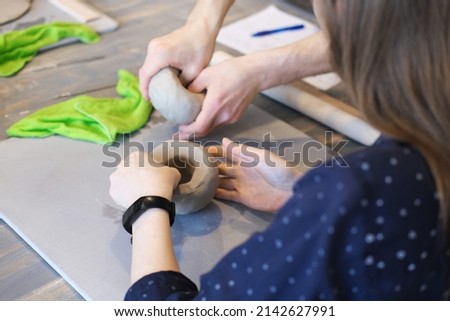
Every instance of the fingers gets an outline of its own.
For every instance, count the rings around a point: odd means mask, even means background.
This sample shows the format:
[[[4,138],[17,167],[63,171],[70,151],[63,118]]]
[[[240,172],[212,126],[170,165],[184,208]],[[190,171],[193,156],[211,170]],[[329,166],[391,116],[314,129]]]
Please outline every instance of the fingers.
[[[149,84],[152,77],[162,69],[167,66],[171,65],[168,53],[170,50],[170,46],[161,38],[153,38],[149,43],[147,50],[147,54],[144,62],[142,66],[139,71],[139,86],[141,93],[147,100],[149,99],[148,90]]]
[[[148,88],[150,80],[150,74],[142,67],[139,71],[139,88],[142,95],[146,100],[149,100]]]
[[[208,134],[212,129],[216,127],[215,121],[220,110],[219,105],[215,101],[215,97],[211,94],[206,93],[206,95],[200,111],[196,118],[191,124],[183,125],[179,126],[180,136],[181,139],[187,139],[194,134],[199,137],[202,137]],[[208,79],[207,72],[205,75],[205,69],[194,79],[187,89],[192,92],[197,93],[206,92],[208,83]]]
[[[223,158],[224,156],[223,146],[221,145],[211,145],[205,147],[206,152],[210,155],[217,158]]]
[[[226,157],[230,155],[230,150],[224,147],[226,146],[223,145],[216,145],[212,146],[208,146],[207,148],[207,152],[213,156],[219,158],[228,158]]]
[[[198,91],[188,87],[198,74],[200,69],[195,66],[186,66],[182,71],[179,76],[180,81],[183,85],[185,87],[189,90],[193,92],[199,93],[203,91],[203,89],[202,89]]]
[[[139,71],[139,86],[141,94],[148,100],[149,98],[148,89],[151,78],[160,70],[164,67],[165,67],[165,65],[155,59],[151,58],[150,54],[147,54],[147,56],[142,66]]]
[[[223,137],[222,140],[222,145],[224,150],[228,152],[233,152],[233,148],[238,147],[239,147],[239,144],[234,143],[233,141],[226,137]]]
[[[150,82],[152,77],[162,69],[168,66],[164,65],[158,64],[153,63],[148,66],[145,64],[140,68],[139,73],[139,88],[141,93],[146,100],[150,100],[149,93],[149,88]]]
[[[219,199],[222,199],[237,202],[241,202],[240,194],[235,190],[228,190],[220,188],[216,191],[215,197]]]
[[[219,170],[221,174],[229,176],[236,177],[236,172],[238,167],[245,164],[247,168],[249,165],[254,163],[256,165],[259,159],[255,153],[252,153],[247,150],[250,147],[246,145],[236,143],[227,138],[223,138],[222,143],[224,145],[216,145],[207,147],[207,152],[213,157],[226,159],[219,163]]]
[[[227,161],[228,160],[234,164],[242,166],[243,163],[250,164],[254,162],[258,158],[255,158],[255,153],[249,151],[256,148],[254,148],[244,144],[240,144],[236,143],[225,137],[222,140],[222,144],[223,148],[226,152]]]
[[[123,185],[123,175],[121,171],[117,170],[111,174],[110,177],[110,181],[109,194],[115,203],[119,205],[124,208],[126,208],[126,205],[122,199],[123,195],[121,192],[121,188]]]
[[[178,185],[181,179],[181,174],[177,169],[173,168],[169,168],[170,173],[171,171],[172,183],[172,189],[174,190]]]
[[[194,134],[199,137],[202,137],[208,134],[213,128],[213,123],[215,116],[211,114],[203,107],[195,120],[195,121],[188,125],[181,125],[179,128],[179,135],[180,139],[188,139]],[[204,106],[206,102],[206,98],[204,104]]]
[[[122,160],[121,164],[121,168],[124,168],[139,167],[140,165],[141,162],[143,166],[144,161],[139,161],[141,160],[143,155],[141,152],[135,151],[136,152],[132,152],[125,160]]]
[[[221,175],[232,178],[236,178],[237,176],[237,169],[231,165],[226,163],[222,163],[218,165],[219,174]]]
[[[238,169],[235,165],[238,163],[234,164],[233,163],[233,157],[229,157],[231,158],[229,159],[226,158],[226,152],[222,145],[216,145],[214,146],[210,146],[206,147],[207,152],[213,157],[218,158],[225,158],[225,160],[219,160],[217,163],[217,167],[219,171],[219,175],[221,175],[230,178],[236,178]]]
[[[231,178],[221,178],[219,181],[218,189],[219,188],[229,190],[236,190],[235,185],[235,179]]]
[[[119,168],[133,168],[146,167],[153,164],[149,158],[149,154],[145,152],[133,151],[126,159],[122,160],[118,167]]]
[[[219,161],[219,171],[231,171],[231,170],[236,171],[232,168],[236,165],[240,165],[242,159],[232,153],[231,145],[228,145],[228,148],[226,148],[222,145],[213,145],[215,146],[210,146],[205,149],[212,157],[225,159],[223,161]],[[236,144],[236,147],[240,146]]]
[[[234,158],[238,159],[245,162],[253,162],[263,158],[263,156],[266,150],[257,148],[244,144],[237,144],[224,136],[222,143],[225,149],[233,154]]]

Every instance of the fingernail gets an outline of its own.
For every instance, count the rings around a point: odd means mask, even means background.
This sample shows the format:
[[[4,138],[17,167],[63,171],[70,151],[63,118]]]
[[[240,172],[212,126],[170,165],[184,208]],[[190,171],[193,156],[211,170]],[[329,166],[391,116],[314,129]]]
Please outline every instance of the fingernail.
[[[228,143],[232,143],[232,141],[227,137],[223,137],[222,142],[223,144]]]

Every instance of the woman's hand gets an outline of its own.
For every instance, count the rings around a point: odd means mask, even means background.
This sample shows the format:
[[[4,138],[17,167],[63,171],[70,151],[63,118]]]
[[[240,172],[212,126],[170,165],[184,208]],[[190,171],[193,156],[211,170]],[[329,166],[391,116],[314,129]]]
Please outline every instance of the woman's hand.
[[[140,197],[150,195],[155,196],[159,196],[172,200],[173,191],[177,186],[181,177],[179,171],[173,168],[156,164],[149,158],[149,154],[140,152],[133,152],[127,160],[121,162],[114,173],[110,177],[110,195],[117,204],[125,208],[127,208]]]
[[[148,153],[136,152],[130,155],[128,159],[121,162],[117,169],[110,177],[110,194],[114,201],[122,207],[127,208],[140,197],[149,195],[165,197],[171,201],[174,188],[178,185],[181,175],[176,169],[160,165],[153,162]],[[165,210],[158,208],[152,208],[145,211],[132,225],[133,239],[131,273],[131,285],[146,275],[160,271],[180,271],[177,262],[173,249],[168,216]]]
[[[208,152],[217,157],[223,157],[226,161],[219,165],[219,171],[222,176],[219,183],[219,187],[216,193],[217,198],[239,202],[251,208],[268,212],[275,212],[292,196],[292,187],[301,174],[298,170],[288,166],[286,161],[273,153],[263,149],[259,149],[243,145],[236,144],[228,139],[224,138],[221,146],[210,146]]]

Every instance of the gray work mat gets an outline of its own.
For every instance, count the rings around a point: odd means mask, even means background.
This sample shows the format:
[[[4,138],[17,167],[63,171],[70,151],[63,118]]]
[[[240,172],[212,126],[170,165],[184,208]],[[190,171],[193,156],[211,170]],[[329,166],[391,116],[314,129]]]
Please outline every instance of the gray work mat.
[[[148,145],[150,141],[154,146],[171,137],[176,128],[155,112],[147,125],[118,147],[110,147],[58,137],[42,139],[10,139],[0,142],[0,216],[20,235],[87,300],[122,300],[129,285],[129,271],[131,255],[130,238],[121,225],[122,210],[109,197],[109,176],[115,169],[105,166],[113,162],[112,152],[124,153],[128,146]],[[211,269],[220,258],[232,248],[244,241],[253,233],[266,227],[272,219],[272,215],[251,210],[237,204],[215,200],[201,212],[178,217],[172,229],[176,254],[183,272],[198,284],[200,275]],[[252,106],[238,123],[221,128],[210,135],[209,140],[219,140],[224,136],[237,140],[262,141],[267,134],[271,132],[272,139],[278,142],[292,141],[294,148],[285,149],[287,159],[292,157],[294,151],[300,152],[306,143],[315,142],[308,159],[324,159],[327,151],[317,149],[317,143],[313,139],[256,107]]]

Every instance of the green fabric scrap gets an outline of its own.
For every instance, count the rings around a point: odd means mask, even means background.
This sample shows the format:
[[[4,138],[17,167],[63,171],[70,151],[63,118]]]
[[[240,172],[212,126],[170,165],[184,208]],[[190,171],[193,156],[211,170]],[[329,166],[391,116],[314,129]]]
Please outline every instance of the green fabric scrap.
[[[26,64],[33,59],[41,48],[51,45],[65,38],[77,38],[84,43],[94,43],[99,41],[100,37],[91,27],[80,23],[56,22],[36,25],[22,30],[17,30],[5,33],[0,35],[0,76],[5,77],[12,76],[22,69]]]
[[[20,120],[7,129],[7,136],[12,137],[32,137],[41,138],[56,134],[75,139],[99,143],[109,143],[114,142],[117,134],[131,133],[145,125],[153,109],[151,105],[141,94],[139,90],[139,82],[137,77],[125,70],[119,70],[118,75],[119,79],[116,87],[117,93],[123,98],[96,98],[88,96],[81,96],[43,108]]]

